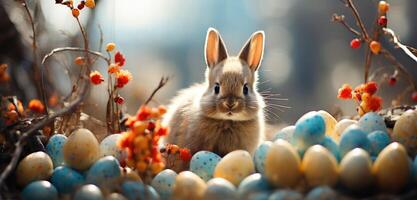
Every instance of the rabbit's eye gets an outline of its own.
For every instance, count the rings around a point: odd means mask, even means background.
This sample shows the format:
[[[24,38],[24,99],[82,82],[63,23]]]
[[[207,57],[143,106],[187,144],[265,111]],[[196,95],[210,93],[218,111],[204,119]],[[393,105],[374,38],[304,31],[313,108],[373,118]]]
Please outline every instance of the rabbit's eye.
[[[247,95],[249,90],[247,84],[244,84],[243,89],[243,94],[246,95]]]
[[[219,94],[220,90],[220,86],[219,83],[216,83],[214,87],[214,90],[215,94]]]

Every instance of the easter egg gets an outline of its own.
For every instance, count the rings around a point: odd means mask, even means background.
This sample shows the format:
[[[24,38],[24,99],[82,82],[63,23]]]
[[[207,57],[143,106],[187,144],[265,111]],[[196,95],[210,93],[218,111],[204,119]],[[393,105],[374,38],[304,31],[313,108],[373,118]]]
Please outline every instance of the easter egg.
[[[73,192],[77,187],[85,183],[85,178],[78,172],[66,166],[60,166],[56,168],[55,168],[52,174],[51,179],[51,183],[55,186],[59,193],[61,193],[65,194]]]
[[[176,200],[189,199],[201,199],[203,196],[207,186],[205,182],[200,177],[193,173],[189,171],[183,171],[177,175],[175,183],[173,189],[173,193],[172,199]]]
[[[291,190],[286,189],[283,189],[279,190],[275,191],[277,192],[272,193],[268,200],[302,200],[303,198],[302,194],[301,194],[298,192]]]
[[[50,182],[46,181],[34,181],[29,184],[22,190],[21,195],[22,200],[58,200],[58,193],[56,189]]]
[[[301,168],[305,176],[307,182],[310,187],[313,187],[322,185],[326,185],[331,186],[335,185],[338,179],[337,162],[335,158],[327,149],[320,145],[314,145],[307,150],[304,156],[301,164]]]
[[[250,200],[268,200],[270,195],[270,192],[267,192],[266,191],[262,192],[252,193],[247,196],[241,199]]]
[[[165,169],[156,175],[153,179],[151,183],[152,187],[154,187],[156,191],[157,191],[161,198],[162,199],[169,199],[172,193],[173,185],[174,185],[177,174],[176,172],[170,169]]]
[[[368,138],[366,133],[356,125],[351,125],[343,132],[341,137],[340,140],[339,147],[341,156],[343,157],[346,153],[355,148],[361,148],[368,152],[372,151],[371,150],[371,144]]]
[[[127,200],[122,194],[116,193],[112,193],[110,194],[104,199],[109,200]]]
[[[99,157],[100,150],[98,141],[92,132],[87,129],[80,128],[76,130],[71,133],[63,147],[65,164],[73,168],[81,171],[88,169]]]
[[[103,199],[103,195],[100,189],[96,186],[92,184],[88,184],[83,186],[79,189],[78,189],[73,198],[75,200],[101,200]]]
[[[296,122],[295,127],[294,133],[292,139],[292,144],[293,144],[299,149],[304,150],[313,145],[319,143],[324,139],[326,126],[325,121],[322,116],[318,113],[313,111],[308,113],[303,116]]]
[[[392,139],[404,145],[409,155],[413,157],[417,154],[417,110],[408,110],[402,114],[396,122],[393,130]]]
[[[372,170],[372,163],[369,154],[364,150],[360,148],[355,148],[347,153],[340,163],[339,173],[339,177],[342,184],[348,188],[353,191],[360,191],[365,189],[369,187],[373,180],[372,173],[371,168]]]
[[[241,150],[236,150],[229,153],[220,160],[215,169],[214,173],[214,177],[219,178],[224,178],[232,183],[236,186],[246,177],[251,174],[255,173],[255,169],[253,161],[251,155],[247,151]]]
[[[108,156],[112,156],[116,158],[119,162],[123,160],[127,157],[127,152],[119,148],[118,149],[117,142],[121,136],[121,134],[111,134],[102,140],[100,144],[100,149],[101,157]]]
[[[331,152],[338,162],[339,160],[340,162],[340,152],[338,144],[330,137],[329,136],[325,136],[325,137],[321,143],[320,141],[320,145],[324,146],[327,149]]]
[[[367,133],[367,134],[378,130],[387,132],[387,129],[384,120],[381,116],[374,112],[368,112],[359,119],[358,124],[361,129]]]
[[[292,187],[296,186],[301,178],[300,163],[300,158],[298,154],[294,148],[289,143],[284,140],[279,139],[272,144],[267,154],[265,162],[265,176],[269,182],[275,186],[280,187]]]
[[[266,154],[272,144],[272,142],[268,141],[266,141],[257,147],[257,148],[254,154],[254,158],[253,158],[255,165],[256,171],[261,173],[264,174],[264,170]]]
[[[382,150],[384,148],[391,143],[391,140],[389,136],[386,132],[378,130],[378,131],[371,132],[368,136],[367,136],[371,144],[371,153],[370,151],[371,156],[378,156],[378,155]]]
[[[120,166],[118,161],[117,160],[117,159],[112,156],[107,156],[100,159],[92,165],[88,171],[86,176],[86,180],[88,183],[92,183],[98,185],[104,183],[121,176]]]
[[[48,180],[52,173],[53,169],[53,164],[51,158],[45,153],[41,151],[40,151],[29,154],[25,158],[21,160],[17,167],[16,171],[17,181],[18,185],[23,186],[24,186],[33,181],[38,180]]]
[[[60,166],[64,164],[63,147],[66,141],[67,141],[67,137],[65,135],[61,134],[56,134],[51,137],[50,138],[46,147],[46,151],[49,156],[51,157],[53,164],[54,167]]]
[[[331,136],[331,138],[333,134],[334,136],[334,130],[337,123],[337,121],[332,115],[327,112],[323,110],[319,110],[321,111],[316,112],[322,116],[325,122],[325,135]]]
[[[293,134],[295,130],[295,126],[287,126],[276,133],[273,138],[272,141],[276,141],[276,140],[280,139],[287,140],[285,141],[291,142],[291,138],[293,137]]]
[[[122,185],[121,187],[122,193],[128,200],[158,200],[159,196],[153,187],[144,184],[139,182],[133,181],[125,181]]]
[[[255,173],[245,178],[239,185],[237,191],[239,196],[243,198],[247,197],[250,194],[256,193],[269,191],[272,188],[264,176],[263,176],[259,173]]]
[[[334,142],[339,142],[340,138],[342,134],[345,130],[348,127],[354,124],[355,124],[359,123],[355,120],[346,119],[342,119],[335,125],[334,134],[330,136],[336,141]]]
[[[417,183],[417,161],[416,157],[417,159],[417,155],[414,159],[414,161],[412,161],[411,172],[412,175],[411,176],[412,180],[410,181],[413,183]]]
[[[331,187],[327,186],[318,186],[320,187],[316,187],[310,191],[307,195],[305,199],[308,200],[333,200],[338,199],[337,194]]]
[[[221,159],[221,157],[214,153],[207,151],[199,151],[192,156],[190,163],[190,171],[196,174],[201,177],[204,181],[207,181],[213,178],[213,174],[216,166]]]
[[[213,200],[224,199],[231,200],[235,199],[237,200],[237,196],[236,189],[234,185],[228,181],[222,178],[215,178],[210,180],[207,184],[207,188],[204,194],[203,199],[206,200]]]
[[[375,175],[376,182],[377,186],[381,189],[381,191],[394,193],[398,192],[407,184],[410,173],[410,167],[407,154],[405,149],[403,145],[397,142],[393,142],[382,150],[377,158],[374,163],[372,170]]]

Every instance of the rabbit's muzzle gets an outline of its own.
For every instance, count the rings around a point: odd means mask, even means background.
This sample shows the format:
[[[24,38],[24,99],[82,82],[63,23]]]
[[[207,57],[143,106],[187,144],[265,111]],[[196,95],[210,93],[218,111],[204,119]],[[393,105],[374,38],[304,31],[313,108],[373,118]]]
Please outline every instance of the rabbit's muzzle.
[[[223,98],[219,101],[218,106],[218,110],[223,113],[226,113],[230,115],[234,113],[238,113],[242,111],[244,107],[244,103],[243,99],[234,97],[226,97],[228,98]]]

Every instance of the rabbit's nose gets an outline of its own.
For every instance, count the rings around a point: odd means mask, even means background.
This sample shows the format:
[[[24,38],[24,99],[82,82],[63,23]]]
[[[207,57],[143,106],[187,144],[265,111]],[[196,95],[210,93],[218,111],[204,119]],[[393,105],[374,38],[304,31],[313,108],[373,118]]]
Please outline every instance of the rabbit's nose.
[[[226,107],[231,110],[237,107],[238,103],[235,101],[225,101],[224,103],[225,107]]]

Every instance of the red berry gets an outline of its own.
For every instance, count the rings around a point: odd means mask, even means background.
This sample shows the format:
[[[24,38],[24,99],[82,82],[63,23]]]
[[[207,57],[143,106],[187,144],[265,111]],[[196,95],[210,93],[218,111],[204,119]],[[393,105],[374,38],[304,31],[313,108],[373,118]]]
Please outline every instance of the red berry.
[[[411,96],[412,100],[417,102],[417,91],[414,91]]]
[[[385,27],[387,24],[388,20],[386,16],[381,16],[378,20],[378,24],[381,26]]]
[[[83,3],[79,3],[81,4],[78,4],[77,8],[80,10],[82,10],[84,8],[84,4]]]
[[[368,93],[372,95],[375,94],[378,88],[377,85],[377,83],[373,81],[369,81],[371,82],[366,83],[364,88],[364,92]]]
[[[361,43],[360,39],[356,38],[352,40],[351,40],[350,44],[351,48],[356,49],[360,47]]]
[[[120,105],[124,103],[124,98],[120,96],[118,96],[114,98],[114,100],[117,104],[121,104]]]
[[[348,84],[344,84],[338,91],[338,96],[336,96],[340,99],[351,99],[352,97],[352,89]]]
[[[180,154],[180,159],[185,162],[189,162],[191,160],[192,156],[189,149],[185,148],[179,150]]]
[[[391,76],[388,81],[388,84],[392,86],[396,84],[397,80],[396,77],[392,76]]]

